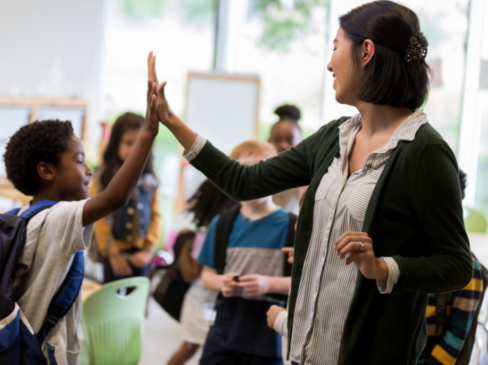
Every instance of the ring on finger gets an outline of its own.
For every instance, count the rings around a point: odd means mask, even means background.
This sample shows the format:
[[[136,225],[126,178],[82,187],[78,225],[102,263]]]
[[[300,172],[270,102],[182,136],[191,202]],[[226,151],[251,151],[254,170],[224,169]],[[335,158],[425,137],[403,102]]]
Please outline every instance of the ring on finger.
[[[360,246],[359,245],[359,250],[360,254],[362,252],[364,252],[364,244],[362,242],[358,241]]]

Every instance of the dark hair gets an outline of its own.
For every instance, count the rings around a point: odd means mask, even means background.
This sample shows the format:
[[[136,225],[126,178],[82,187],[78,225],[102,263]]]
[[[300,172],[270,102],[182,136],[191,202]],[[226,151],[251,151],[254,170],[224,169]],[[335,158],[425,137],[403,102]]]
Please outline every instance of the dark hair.
[[[285,104],[276,108],[274,112],[279,118],[281,122],[281,120],[286,120],[298,123],[298,122],[301,118],[301,112],[299,108],[293,105],[289,104]]]
[[[214,217],[230,209],[237,207],[239,204],[228,197],[217,188],[210,180],[205,180],[200,186],[196,192],[187,202],[190,206],[188,211],[194,214],[193,220],[197,227],[197,228],[206,227],[209,225]]]
[[[462,199],[464,200],[465,196],[465,191],[467,184],[467,174],[465,173],[460,168],[459,171],[459,179],[461,190]]]
[[[134,130],[141,130],[144,124],[144,117],[136,114],[128,112],[118,117],[112,128],[109,142],[103,154],[103,170],[101,174],[100,180],[102,188],[106,188],[123,163],[118,154],[118,149],[123,136],[127,131]],[[153,156],[151,151],[150,153],[142,174],[150,174],[154,175],[153,162]]]
[[[358,70],[362,44],[365,40],[369,39],[375,43],[376,52],[371,61],[366,67],[365,75],[357,89],[358,91],[357,97],[362,101],[379,105],[387,105],[395,107],[406,107],[412,110],[418,109],[423,105],[427,98],[429,87],[429,78],[430,68],[423,58],[409,63],[405,59],[412,37],[416,38],[422,49],[427,49],[428,42],[420,30],[419,19],[413,11],[406,7],[391,1],[382,0],[365,4],[354,9],[339,18],[340,26],[352,42],[351,53],[354,67]]]
[[[39,189],[39,182],[37,174],[37,166],[40,162],[51,163],[56,166],[60,165],[63,152],[67,151],[68,147],[68,141],[74,137],[72,123],[68,121],[50,120],[31,123],[22,127],[9,139],[4,156],[6,170],[8,179],[12,182],[16,189],[26,195],[30,196],[36,194]]]

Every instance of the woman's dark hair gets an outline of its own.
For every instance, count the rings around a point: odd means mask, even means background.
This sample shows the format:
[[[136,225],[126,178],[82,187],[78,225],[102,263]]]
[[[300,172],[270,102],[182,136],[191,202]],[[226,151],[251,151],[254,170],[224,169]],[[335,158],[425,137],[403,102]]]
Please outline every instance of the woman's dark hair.
[[[239,204],[228,197],[217,188],[210,180],[205,180],[200,186],[196,192],[187,202],[190,206],[188,212],[192,212],[194,216],[193,220],[197,227],[197,228],[206,227],[209,225],[214,217],[230,209],[237,207]]]
[[[374,42],[376,50],[375,54],[365,70],[365,74],[358,88],[358,99],[369,103],[399,107],[406,107],[412,110],[418,109],[423,105],[427,98],[429,87],[429,77],[430,69],[423,56],[417,60],[409,62],[405,59],[412,37],[415,37],[420,45],[419,49],[427,50],[428,42],[420,30],[419,19],[413,11],[406,7],[391,1],[382,0],[365,4],[354,9],[339,18],[340,26],[352,42],[351,53],[354,66],[357,70],[360,66],[361,47],[364,41],[368,39]]]
[[[464,200],[465,196],[465,191],[467,184],[467,175],[463,170],[459,169],[459,178],[461,190],[462,199]]]
[[[289,104],[285,104],[276,108],[274,112],[279,118],[281,122],[281,120],[286,120],[298,123],[301,117],[301,113],[299,108],[293,105]]]
[[[124,162],[119,158],[118,151],[123,135],[128,131],[133,130],[141,130],[144,124],[144,118],[137,114],[128,112],[118,117],[112,128],[109,142],[103,154],[103,170],[101,174],[100,181],[103,188],[105,189]],[[153,156],[151,151],[150,153],[143,171],[143,174],[150,174],[154,175],[153,162]]]

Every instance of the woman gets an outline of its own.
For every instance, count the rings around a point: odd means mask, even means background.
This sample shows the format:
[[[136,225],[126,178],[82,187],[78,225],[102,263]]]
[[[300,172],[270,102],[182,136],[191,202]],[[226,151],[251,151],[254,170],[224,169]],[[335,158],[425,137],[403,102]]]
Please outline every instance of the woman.
[[[344,117],[329,123],[294,148],[253,166],[240,166],[188,128],[171,112],[164,95],[165,82],[158,87],[158,115],[185,148],[188,160],[235,200],[247,200],[276,193],[286,189],[309,185],[298,221],[288,322],[291,360],[301,364],[371,364],[380,365],[415,364],[426,342],[425,314],[427,294],[457,290],[467,285],[473,272],[468,239],[464,228],[456,159],[447,144],[428,122],[425,113],[420,109],[428,93],[428,67],[425,61],[428,43],[420,31],[418,17],[410,9],[390,1],[376,1],[354,9],[340,18],[340,28],[334,42],[335,51],[328,66],[333,75],[336,101],[357,107],[359,114],[352,118]],[[151,69],[154,59],[149,58]]]

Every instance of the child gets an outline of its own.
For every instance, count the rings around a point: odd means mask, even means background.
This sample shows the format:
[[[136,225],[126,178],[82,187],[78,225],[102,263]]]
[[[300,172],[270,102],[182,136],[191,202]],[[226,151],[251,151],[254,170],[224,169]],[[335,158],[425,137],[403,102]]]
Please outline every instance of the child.
[[[292,363],[290,361],[286,360],[286,356],[288,336],[287,322],[288,318],[288,311],[284,308],[276,305],[272,305],[266,314],[267,316],[267,322],[269,327],[279,333],[282,337],[282,352],[284,365],[289,365]],[[288,254],[288,259],[287,259],[290,264],[293,264],[294,252],[294,247],[286,247],[281,250]],[[303,194],[300,200],[299,205],[301,209],[305,195]],[[295,229],[296,231],[296,224]]]
[[[281,347],[281,338],[272,330],[266,326],[266,312],[272,304],[285,304],[265,294],[272,293],[287,294],[291,279],[283,277],[284,256],[281,251],[285,244],[289,222],[289,214],[274,204],[271,197],[265,197],[257,200],[242,202],[240,213],[234,220],[227,244],[225,267],[223,276],[217,273],[214,253],[219,216],[215,218],[211,224],[198,260],[204,266],[202,277],[204,286],[209,290],[222,292],[223,298],[218,301],[216,319],[205,344],[201,360],[201,365],[222,364],[282,364]],[[268,143],[256,141],[248,141],[236,147],[230,156],[245,165],[252,165],[276,155],[274,147]]]
[[[192,284],[185,296],[180,319],[183,330],[183,343],[168,361],[168,365],[182,365],[194,355],[200,346],[204,344],[211,324],[215,317],[215,302],[217,294],[204,288],[201,279],[202,266],[197,260],[203,245],[206,235],[206,229],[215,216],[239,205],[229,198],[213,185],[210,181],[206,180],[201,185],[196,192],[188,201],[190,206],[188,212],[192,214],[198,232],[194,239],[189,239],[184,245],[178,259],[179,269],[184,281]]]
[[[152,161],[152,154],[150,154],[144,167],[142,175],[132,196],[124,207],[95,223],[94,233],[102,259],[104,271],[104,283],[108,283],[125,277],[140,276],[148,277],[150,262],[160,235],[160,217],[157,186],[158,182],[153,170]],[[118,118],[113,126],[109,143],[103,155],[103,166],[94,174],[94,182],[91,187],[90,197],[94,197],[106,188],[116,173],[128,157],[141,133],[144,123],[144,117],[131,113],[125,113]]]
[[[268,142],[272,144],[276,149],[278,153],[285,151],[295,146],[302,141],[302,132],[298,122],[301,117],[301,112],[296,106],[284,104],[276,109],[274,112],[280,119],[272,126]],[[295,188],[273,195],[273,202],[282,207],[286,210],[295,214],[298,215],[300,197],[303,193],[300,188]]]
[[[91,169],[86,165],[83,144],[74,136],[71,122],[49,121],[38,122],[24,126],[13,135],[8,143],[4,157],[8,177],[17,189],[26,195],[33,195],[32,204],[45,200],[59,202],[55,205],[39,213],[30,220],[27,226],[27,235],[25,248],[21,253],[14,283],[13,296],[36,334],[44,323],[49,305],[64,279],[73,259],[74,254],[89,247],[93,228],[93,223],[125,206],[139,179],[155,138],[158,132],[159,124],[156,109],[156,86],[149,81],[147,114],[143,130],[130,155],[103,192],[88,200],[90,179],[92,175]],[[77,365],[80,351],[80,343],[77,335],[81,313],[81,292],[67,313],[49,333],[41,348],[47,360],[48,356],[46,341],[54,348],[54,356],[59,365]]]

